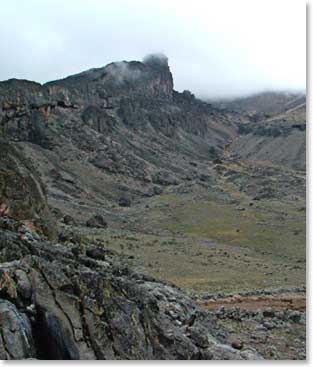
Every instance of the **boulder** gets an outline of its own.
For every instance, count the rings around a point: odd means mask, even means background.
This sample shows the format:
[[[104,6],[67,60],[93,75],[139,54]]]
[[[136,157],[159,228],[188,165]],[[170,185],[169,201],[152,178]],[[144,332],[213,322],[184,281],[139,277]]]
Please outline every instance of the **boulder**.
[[[119,202],[119,206],[126,207],[130,207],[131,205],[131,200],[127,197],[124,196],[120,198],[118,204]]]
[[[103,216],[98,214],[93,216],[88,220],[86,222],[87,227],[94,228],[105,228],[107,227],[107,223]]]
[[[65,215],[63,218],[63,222],[67,225],[75,225],[76,223],[73,217],[69,215]]]

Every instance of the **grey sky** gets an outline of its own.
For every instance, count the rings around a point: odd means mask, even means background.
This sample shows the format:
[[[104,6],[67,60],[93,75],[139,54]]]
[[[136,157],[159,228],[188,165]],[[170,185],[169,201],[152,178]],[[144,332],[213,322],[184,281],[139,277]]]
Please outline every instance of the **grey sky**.
[[[0,40],[1,51],[0,64],[0,80],[16,77],[43,82],[60,78],[94,67],[103,66],[112,61],[129,60],[141,60],[146,54],[161,52],[167,55],[174,78],[175,90],[189,89],[199,96],[216,97],[241,95],[269,89],[283,90],[288,89],[296,90],[305,88],[306,29],[305,16],[306,4],[304,0],[202,0],[154,0],[24,0],[10,0],[1,3]]]

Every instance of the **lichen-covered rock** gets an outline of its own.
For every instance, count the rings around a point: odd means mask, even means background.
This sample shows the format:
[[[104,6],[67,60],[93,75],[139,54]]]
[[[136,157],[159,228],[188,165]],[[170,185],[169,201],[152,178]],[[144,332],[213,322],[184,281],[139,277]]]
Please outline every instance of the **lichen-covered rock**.
[[[33,358],[35,355],[35,350],[33,341],[31,324],[28,318],[24,313],[20,312],[14,304],[6,300],[0,299],[0,360]]]
[[[1,279],[0,324],[0,352],[3,359],[37,358],[42,359],[228,359],[262,358],[254,352],[249,354],[233,349],[225,339],[221,340],[213,316],[198,307],[181,291],[173,286],[133,272],[122,264],[118,256],[110,251],[93,246],[86,254],[74,254],[67,246],[49,243],[33,237],[28,229],[20,223],[7,219],[0,223],[0,255],[4,262],[0,266]]]

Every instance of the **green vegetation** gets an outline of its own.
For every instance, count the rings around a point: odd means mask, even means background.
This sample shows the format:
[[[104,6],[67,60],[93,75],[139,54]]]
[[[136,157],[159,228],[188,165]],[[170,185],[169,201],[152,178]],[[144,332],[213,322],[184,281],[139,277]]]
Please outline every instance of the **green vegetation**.
[[[299,259],[305,257],[305,213],[300,213],[299,208],[292,204],[271,201],[269,202],[265,201],[252,206],[242,204],[239,208],[232,204],[221,204],[213,201],[201,202],[195,202],[191,200],[185,204],[176,209],[172,222],[167,224],[167,228],[172,231],[181,233],[190,236],[199,236],[208,238],[218,242],[236,246],[247,247],[262,253],[269,253],[279,257],[287,257]]]
[[[303,211],[303,202],[292,202],[273,200],[262,200],[254,202],[243,195],[239,206],[237,201],[231,201],[228,194],[216,195],[199,188],[196,195],[192,193],[181,195],[169,192],[149,199],[149,207],[144,214],[135,208],[129,209],[129,215],[136,220],[138,228],[121,230],[121,229],[90,230],[80,227],[76,232],[88,242],[93,242],[115,250],[124,255],[125,262],[133,266],[136,270],[173,283],[192,292],[235,291],[257,289],[301,286],[305,284],[305,211]],[[214,201],[211,197],[220,198]]]

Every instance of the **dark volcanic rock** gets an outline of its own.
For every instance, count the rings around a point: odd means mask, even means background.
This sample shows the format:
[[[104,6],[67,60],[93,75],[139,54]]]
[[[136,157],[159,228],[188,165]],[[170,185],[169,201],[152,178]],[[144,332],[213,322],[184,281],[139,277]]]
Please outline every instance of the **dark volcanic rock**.
[[[113,130],[112,129],[114,124],[114,119],[110,116],[102,109],[96,106],[91,105],[85,108],[82,114],[82,118],[83,122],[97,131],[97,132],[102,133],[108,133]]]
[[[129,269],[119,265],[119,260],[110,251],[106,253],[100,249],[87,252],[87,256],[73,254],[67,247],[46,242],[30,240],[31,232],[26,236],[20,234],[19,228],[28,231],[21,224],[7,219],[6,226],[0,225],[0,256],[5,261],[9,261],[0,265],[0,282],[1,286],[0,317],[1,325],[0,354],[2,359],[38,358],[43,359],[229,359],[243,359],[248,357],[218,340],[214,318],[199,308],[177,288],[133,272]],[[248,358],[261,357],[254,354]],[[11,261],[15,257],[19,261]]]
[[[101,215],[95,215],[89,219],[86,223],[87,227],[96,228],[105,228],[107,227],[107,223],[103,216]]]
[[[73,217],[69,215],[65,215],[63,218],[63,222],[67,225],[75,225],[76,223]]]
[[[243,348],[243,344],[241,340],[236,340],[232,342],[232,347],[236,349],[241,350]]]
[[[119,200],[119,206],[126,207],[130,207],[131,205],[131,200],[127,197],[123,196],[125,197],[121,197]]]
[[[30,320],[28,318],[25,314],[17,310],[16,306],[12,303],[6,300],[0,299],[0,326],[1,330],[0,347],[0,356],[1,360],[10,359],[22,359],[35,357],[35,351]]]

